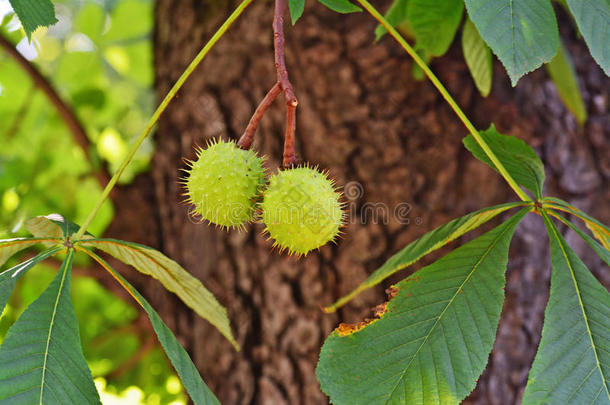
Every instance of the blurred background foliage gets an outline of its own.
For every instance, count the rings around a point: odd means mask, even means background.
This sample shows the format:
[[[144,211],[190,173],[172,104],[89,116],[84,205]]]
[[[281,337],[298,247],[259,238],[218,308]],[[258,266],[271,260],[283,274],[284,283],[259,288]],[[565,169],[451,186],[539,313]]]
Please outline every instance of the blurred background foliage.
[[[144,126],[154,107],[152,53],[153,0],[100,0],[94,1],[64,0],[54,1],[58,23],[48,29],[39,28],[29,41],[7,0],[0,0],[0,35],[16,46],[19,52],[39,70],[77,117],[87,134],[89,159],[44,93],[40,91],[31,78],[9,54],[0,50],[0,238],[24,235],[22,224],[27,218],[57,212],[78,223],[83,220],[101,193],[99,173],[112,173]],[[98,269],[83,256],[76,261],[72,293],[85,353],[104,404],[171,404],[186,403],[183,388],[157,343],[149,323],[131,302],[107,291],[93,276]],[[48,285],[57,269],[50,261],[33,269],[21,279],[0,320],[0,342],[19,315]],[[153,147],[150,141],[141,147],[122,178],[122,182],[130,182],[137,173],[147,170]],[[101,235],[113,218],[112,203],[107,202],[89,229],[94,235]],[[18,263],[16,258],[6,266]]]

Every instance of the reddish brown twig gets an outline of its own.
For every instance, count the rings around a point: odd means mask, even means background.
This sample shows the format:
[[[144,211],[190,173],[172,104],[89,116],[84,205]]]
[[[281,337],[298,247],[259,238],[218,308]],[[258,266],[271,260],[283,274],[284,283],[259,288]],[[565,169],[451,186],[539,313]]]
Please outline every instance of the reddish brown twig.
[[[281,92],[282,90],[280,84],[276,83],[265,96],[256,109],[247,126],[243,134],[237,144],[239,147],[246,150],[250,148],[258,125],[263,116],[266,111]]]
[[[296,123],[296,109],[298,102],[291,83],[289,79],[285,61],[285,55],[284,48],[285,44],[284,33],[284,16],[286,13],[287,5],[286,0],[275,0],[275,6],[273,23],[274,43],[274,51],[275,65],[277,76],[277,82],[266,95],[255,111],[244,133],[237,144],[243,149],[248,149],[251,145],[256,130],[261,119],[265,112],[279,94],[280,92],[284,93],[286,104],[286,125],[283,158],[283,167],[287,168],[293,166],[296,162],[296,158],[294,150]]]

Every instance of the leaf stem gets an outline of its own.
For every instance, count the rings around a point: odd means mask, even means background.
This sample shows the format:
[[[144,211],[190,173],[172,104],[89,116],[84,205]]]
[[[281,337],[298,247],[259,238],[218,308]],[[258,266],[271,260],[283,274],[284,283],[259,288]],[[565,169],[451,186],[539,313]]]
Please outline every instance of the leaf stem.
[[[160,117],[176,94],[210,50],[226,32],[229,28],[250,4],[254,0],[243,0],[240,4],[225,21],[204,46],[188,66],[162,101],[150,119],[146,127],[133,146],[128,154],[106,186],[101,196],[92,210],[74,237],[74,240],[79,240],[84,234],[91,223],[112,189],[116,184],[125,169],[131,161],[137,150],[145,139],[148,137],[152,129],[156,124]]]
[[[470,121],[443,85],[427,65],[408,43],[380,13],[366,0],[357,0],[359,4],[368,11],[390,34],[403,48],[413,59],[437,89],[459,118],[496,167],[498,171],[522,201],[531,201],[531,199],[519,186],[507,171],[482,137],[479,132]]]

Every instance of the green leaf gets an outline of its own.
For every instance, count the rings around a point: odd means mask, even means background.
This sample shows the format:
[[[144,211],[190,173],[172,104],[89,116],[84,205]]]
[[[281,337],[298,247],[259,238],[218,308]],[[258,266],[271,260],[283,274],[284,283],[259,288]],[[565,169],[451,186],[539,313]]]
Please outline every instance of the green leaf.
[[[606,0],[567,0],[568,5],[575,19],[579,29],[587,44],[592,55],[595,60],[602,68],[607,75],[610,76],[610,1]]]
[[[587,114],[581,92],[579,88],[576,73],[573,66],[571,58],[561,42],[559,48],[557,55],[549,63],[545,65],[546,69],[557,88],[559,95],[566,106],[574,115],[579,123],[582,124],[587,120]]]
[[[595,278],[568,245],[550,220],[544,210],[542,213],[550,240],[552,267],[550,294],[546,309],[541,341],[531,369],[523,399],[523,404],[610,404],[610,393],[608,389],[610,382],[610,294]]]
[[[302,15],[304,10],[305,4],[305,0],[288,0],[288,4],[291,18],[292,25],[294,25]]]
[[[557,23],[553,9],[549,0],[465,0],[466,7],[469,15],[482,37],[504,65],[514,87],[520,77],[549,61],[555,56],[559,45],[559,37]]]
[[[79,230],[79,226],[65,219],[62,215],[54,213],[46,216],[37,216],[26,221],[25,228],[34,236],[42,238],[47,237],[59,239],[70,236]],[[88,233],[85,234],[91,237],[93,236]]]
[[[322,348],[316,372],[322,389],[334,404],[457,404],[471,392],[484,369],[494,341],[504,298],[505,273],[508,257],[508,248],[515,228],[529,209],[523,209],[509,220],[483,235],[465,244],[431,265],[425,267],[395,286],[397,292],[387,305],[380,318],[364,326],[356,326],[357,331],[350,332],[351,328],[341,325],[328,337]]]
[[[190,274],[177,263],[153,248],[135,243],[111,239],[89,239],[81,241],[78,245],[99,249],[132,266],[139,271],[155,278],[161,282],[166,289],[174,293],[188,306],[203,318],[207,320],[213,325],[239,350],[239,346],[232,334],[226,309],[220,305],[212,293],[197,279]]]
[[[328,8],[336,12],[344,14],[362,11],[361,8],[353,4],[347,0],[317,0],[322,4]]]
[[[27,248],[35,245],[39,243],[59,243],[62,241],[48,238],[16,238],[10,239],[0,240],[0,267],[5,264],[8,259],[18,252]]]
[[[500,134],[492,123],[488,130],[479,132],[508,172],[518,184],[524,187],[534,194],[537,199],[542,198],[542,189],[545,178],[544,166],[534,150],[522,140],[516,137]],[[472,136],[468,135],[462,140],[465,146],[476,158],[497,171],[494,165],[483,150]]]
[[[70,286],[73,249],[69,251],[57,275],[40,297],[30,305],[9,330],[0,350],[0,402],[24,404],[101,404],[99,397],[81,348],[81,344],[77,321],[70,297]]]
[[[31,34],[40,26],[49,26],[54,24],[58,21],[55,16],[54,6],[50,0],[9,0],[10,4],[17,15],[29,39],[31,39]]]
[[[556,218],[568,226],[580,236],[595,252],[606,264],[610,265],[610,251],[605,248],[594,239],[581,230],[575,225],[561,216],[559,215],[552,215]]]
[[[0,315],[1,315],[15,286],[17,280],[31,268],[43,260],[52,256],[62,250],[62,247],[56,247],[40,253],[34,257],[23,262],[5,271],[0,273]],[[34,243],[29,246],[38,243],[38,239]],[[27,247],[27,246],[19,245],[23,248]]]
[[[408,4],[408,12],[409,20],[414,31],[417,42],[417,46],[425,49],[433,56],[441,56],[447,51],[452,42],[460,22],[463,10],[463,0],[410,0]]]
[[[399,25],[408,19],[408,0],[395,0],[388,11],[385,15],[386,20],[394,27]],[[387,30],[380,24],[376,27],[375,32],[376,40],[378,40],[387,33]]]
[[[179,343],[171,331],[162,320],[158,314],[139,292],[131,285],[117,272],[101,258],[90,250],[86,248],[85,252],[109,272],[133,297],[142,307],[148,315],[160,342],[173,365],[181,379],[191,398],[196,405],[205,404],[221,404],[202,379],[197,369],[188,354]]]
[[[468,232],[487,222],[498,215],[512,208],[523,206],[523,203],[517,202],[515,203],[508,203],[485,208],[480,210],[455,219],[429,232],[412,242],[388,259],[381,267],[376,270],[363,282],[354,290],[341,298],[336,302],[330,306],[323,308],[327,312],[334,312],[338,308],[348,302],[361,292],[376,285],[393,274],[401,270],[414,263],[427,254],[444,246]]]
[[[463,27],[462,40],[462,48],[465,60],[477,88],[483,97],[487,97],[491,91],[493,70],[492,67],[492,57],[490,49],[485,43],[479,34],[476,28],[470,19],[467,19]]]
[[[547,197],[544,201],[544,205],[556,210],[558,210],[572,214],[584,221],[587,227],[606,249],[610,250],[610,230],[607,226],[568,203],[560,199],[553,197]]]

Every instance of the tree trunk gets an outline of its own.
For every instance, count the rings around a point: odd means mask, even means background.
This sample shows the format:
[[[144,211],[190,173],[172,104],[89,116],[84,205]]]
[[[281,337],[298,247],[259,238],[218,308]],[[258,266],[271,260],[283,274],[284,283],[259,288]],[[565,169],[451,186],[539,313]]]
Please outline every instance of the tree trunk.
[[[117,194],[117,217],[108,234],[157,246],[202,280],[228,309],[235,333],[244,350],[237,352],[210,325],[193,314],[156,283],[136,280],[186,347],[206,381],[224,404],[326,404],[328,399],[320,390],[314,373],[320,347],[328,334],[339,322],[357,322],[370,315],[372,307],[385,300],[384,288],[449,251],[448,247],[357,298],[335,315],[324,315],[319,306],[330,303],[353,288],[402,246],[444,222],[485,206],[516,199],[499,175],[470,156],[460,142],[467,131],[430,83],[412,79],[410,60],[389,36],[374,44],[375,23],[367,14],[339,15],[314,2],[308,2],[303,18],[293,27],[286,23],[286,55],[289,73],[300,103],[297,112],[297,152],[303,161],[328,169],[339,185],[344,185],[351,218],[341,241],[299,260],[270,250],[260,224],[248,225],[246,232],[228,232],[189,220],[178,182],[183,157],[194,158],[193,144],[204,145],[209,138],[238,139],[257,104],[275,81],[271,27],[272,1],[255,2],[205,60],[172,103],[159,124],[151,172]],[[591,119],[582,129],[566,111],[543,69],[527,76],[513,89],[499,61],[494,63],[494,83],[491,96],[483,100],[475,90],[457,40],[447,56],[433,61],[432,68],[479,128],[487,128],[493,121],[501,132],[518,136],[537,149],[546,164],[548,178],[545,192],[568,200],[607,223],[608,182],[610,117],[608,111],[610,81],[590,57],[586,46],[577,38],[571,22],[563,15],[562,34],[575,60]],[[520,400],[540,336],[550,277],[548,243],[540,218],[530,214],[518,230],[511,248],[504,308],[496,342],[487,369],[466,404],[518,404]],[[156,92],[161,99],[204,43],[236,4],[222,1],[157,0],[155,48]],[[284,121],[284,103],[278,100],[263,118],[253,149],[268,156],[267,165],[273,173],[281,161]],[[610,274],[573,233],[567,237],[588,266],[609,286]]]

